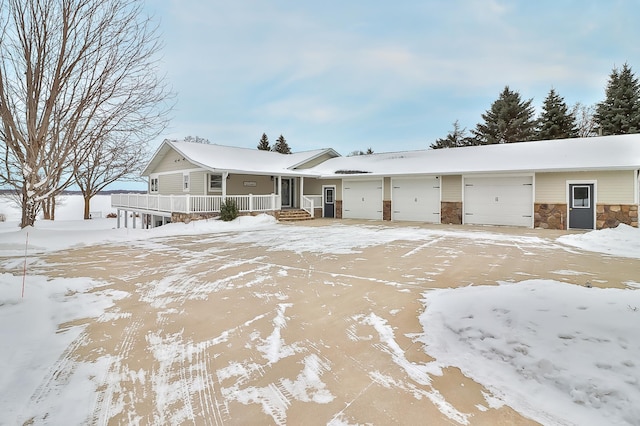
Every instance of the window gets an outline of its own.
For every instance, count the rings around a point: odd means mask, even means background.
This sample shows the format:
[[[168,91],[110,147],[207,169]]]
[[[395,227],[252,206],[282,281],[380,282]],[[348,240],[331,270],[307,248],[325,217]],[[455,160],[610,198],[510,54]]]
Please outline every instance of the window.
[[[590,186],[573,186],[572,207],[577,208],[590,208]]]
[[[152,192],[153,193],[158,192],[158,177],[153,177],[151,178],[150,179],[150,192]]]
[[[222,188],[222,176],[220,175],[209,175],[209,189],[210,191],[214,191],[216,192],[221,190]]]
[[[189,177],[190,177],[188,173],[184,173],[186,174],[183,174],[183,190],[184,192],[188,192],[189,190]]]

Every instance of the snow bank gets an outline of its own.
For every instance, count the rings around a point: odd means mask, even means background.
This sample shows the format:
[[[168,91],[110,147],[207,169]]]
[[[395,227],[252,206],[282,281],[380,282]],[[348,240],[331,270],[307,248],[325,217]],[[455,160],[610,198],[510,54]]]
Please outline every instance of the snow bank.
[[[95,365],[87,366],[69,360],[66,352],[80,336],[85,326],[68,324],[79,319],[98,317],[119,298],[127,297],[127,293],[106,289],[99,289],[100,283],[83,278],[71,279],[51,278],[40,276],[27,276],[25,284],[25,294],[22,298],[22,277],[0,272],[0,337],[3,349],[0,353],[0,390],[0,408],[2,420],[10,424],[20,424],[27,421],[30,416],[47,415],[49,423],[81,424],[85,422],[91,408],[86,403],[78,405],[73,402],[79,399],[84,402],[84,395],[95,393],[98,384],[89,377],[95,377],[100,368]],[[70,385],[61,387],[50,385],[56,381]],[[48,398],[46,393],[58,388],[57,394]]]
[[[425,332],[418,340],[424,343],[426,351],[440,367],[457,366],[467,375],[491,390],[493,394],[521,413],[545,424],[571,424],[590,425],[613,424],[640,424],[640,343],[637,325],[640,321],[640,291],[632,290],[589,288],[548,280],[531,280],[519,283],[437,290],[424,294],[426,310],[419,318]]]
[[[597,252],[616,256],[640,259],[640,229],[623,224],[619,224],[616,228],[611,228],[594,231],[582,234],[565,235],[558,238],[557,241],[564,244],[580,248],[585,250]]]

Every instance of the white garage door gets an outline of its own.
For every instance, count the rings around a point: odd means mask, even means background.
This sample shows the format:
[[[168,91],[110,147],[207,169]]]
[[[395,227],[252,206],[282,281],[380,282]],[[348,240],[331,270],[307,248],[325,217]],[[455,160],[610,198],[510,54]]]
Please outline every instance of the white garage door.
[[[441,209],[440,194],[440,179],[436,177],[422,177],[418,178],[396,178],[392,179],[392,220],[417,221],[436,223],[440,223],[440,213]]]
[[[371,219],[382,220],[383,216],[382,211],[383,204],[382,179],[377,180],[355,181],[344,181],[343,186],[343,217],[357,219]]]
[[[518,176],[516,177],[488,177],[464,178],[464,223],[470,224],[524,226],[533,227],[533,178],[529,176]]]

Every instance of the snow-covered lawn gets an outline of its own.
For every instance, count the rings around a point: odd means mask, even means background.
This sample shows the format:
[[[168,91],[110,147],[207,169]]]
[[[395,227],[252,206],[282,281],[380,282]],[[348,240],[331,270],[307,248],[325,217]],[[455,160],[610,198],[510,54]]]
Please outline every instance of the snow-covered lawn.
[[[409,370],[438,374],[443,367],[454,366],[492,392],[487,400],[492,406],[508,405],[526,416],[547,424],[640,424],[640,291],[640,277],[626,281],[627,289],[583,287],[549,279],[430,290],[422,293],[423,312],[418,315],[424,331],[411,339],[424,344],[424,349],[435,361],[419,365],[412,363]],[[234,241],[265,245],[269,250],[290,250],[297,253],[318,252],[334,255],[357,252],[363,248],[402,240],[431,242],[441,238],[465,238],[491,245],[507,241],[538,246],[558,246],[560,250],[587,250],[615,256],[640,259],[640,230],[625,225],[614,229],[566,235],[554,240],[539,236],[523,236],[445,228],[425,229],[410,227],[391,227],[373,223],[367,226],[336,224],[338,231],[314,238],[319,228],[300,226],[298,231],[280,239],[279,225],[269,216],[243,217],[229,224],[214,220],[170,225],[151,230],[115,229],[115,219],[77,220],[82,211],[79,197],[70,197],[58,210],[59,220],[52,222],[38,221],[34,229],[18,230],[19,211],[0,200],[0,210],[10,219],[0,226],[0,313],[0,363],[4,366],[0,372],[0,425],[26,421],[32,416],[49,412],[49,423],[81,424],[88,418],[93,396],[103,377],[95,377],[96,366],[78,365],[70,385],[54,392],[42,388],[43,377],[53,369],[65,370],[59,364],[70,345],[81,333],[86,322],[97,318],[116,302],[127,296],[96,280],[31,275],[28,268],[43,254],[78,245],[135,242],[153,247],[153,239],[182,235],[210,235],[218,233],[233,233]],[[109,198],[98,196],[94,202],[93,211],[110,212]],[[367,320],[380,331],[385,326],[373,316]],[[27,271],[26,277],[1,270],[18,270],[24,266]],[[461,415],[452,419],[460,423],[473,422]],[[256,237],[251,230],[274,230]],[[331,390],[323,390],[317,394],[324,398]]]

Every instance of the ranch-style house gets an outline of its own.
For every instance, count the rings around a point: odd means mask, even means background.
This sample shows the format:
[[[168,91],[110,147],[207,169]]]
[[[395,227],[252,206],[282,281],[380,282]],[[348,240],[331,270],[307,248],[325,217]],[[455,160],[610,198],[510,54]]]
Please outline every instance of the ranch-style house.
[[[640,155],[640,134],[567,139],[430,150],[407,151],[343,157],[331,148],[296,153],[288,155],[255,149],[167,140],[162,143],[143,172],[149,184],[148,194],[116,194],[112,196],[112,206],[118,209],[118,227],[123,212],[126,227],[128,214],[142,215],[144,226],[150,227],[172,222],[218,216],[223,201],[233,199],[243,214],[269,213],[281,220],[323,217],[456,224],[495,225],[557,229],[598,229],[614,227],[621,223],[638,227]]]

